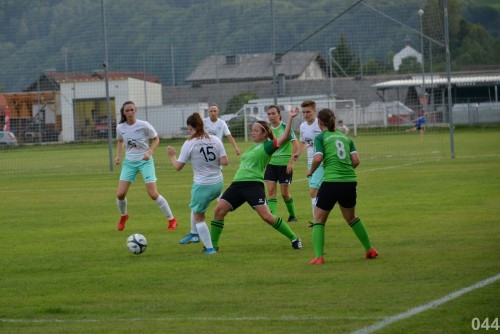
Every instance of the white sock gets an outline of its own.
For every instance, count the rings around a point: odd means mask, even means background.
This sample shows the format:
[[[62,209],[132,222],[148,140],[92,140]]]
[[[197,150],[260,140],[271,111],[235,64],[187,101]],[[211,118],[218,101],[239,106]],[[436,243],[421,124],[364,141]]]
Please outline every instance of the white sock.
[[[316,197],[311,199],[312,205],[312,209],[313,221],[314,219],[314,213],[316,205]]]
[[[161,195],[154,201],[167,218],[169,220],[173,218],[175,218],[174,217],[168,203],[165,198]]]
[[[119,200],[117,197],[116,203],[119,211],[122,216],[127,214],[127,198],[123,199],[125,200]]]
[[[191,233],[194,234],[198,234],[198,233],[194,217],[194,213],[195,212],[191,211],[191,224],[190,222],[191,228]]]
[[[209,230],[207,225],[206,222],[200,222],[195,224],[200,238],[204,245],[207,249],[212,248],[213,248],[213,245],[211,239]]]

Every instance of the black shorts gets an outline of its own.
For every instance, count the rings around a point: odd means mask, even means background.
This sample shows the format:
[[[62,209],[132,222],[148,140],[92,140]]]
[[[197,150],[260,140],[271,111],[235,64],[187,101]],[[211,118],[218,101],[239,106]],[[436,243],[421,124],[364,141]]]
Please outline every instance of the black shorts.
[[[268,164],[265,171],[264,176],[264,181],[268,182],[269,181],[278,183],[283,184],[291,184],[292,182],[293,175],[293,171],[289,174],[286,172],[287,166],[272,165]]]
[[[356,190],[357,186],[357,182],[327,182],[323,181],[318,191],[317,198],[316,206],[321,209],[327,211],[331,211],[338,201],[339,205],[345,208],[352,208],[356,206],[357,194]]]
[[[231,206],[231,211],[235,210],[244,203],[246,202],[253,208],[257,206],[263,205],[267,205],[266,198],[265,188],[263,182],[249,181],[241,181],[239,182],[232,182],[229,187],[225,190],[220,199],[227,201]]]

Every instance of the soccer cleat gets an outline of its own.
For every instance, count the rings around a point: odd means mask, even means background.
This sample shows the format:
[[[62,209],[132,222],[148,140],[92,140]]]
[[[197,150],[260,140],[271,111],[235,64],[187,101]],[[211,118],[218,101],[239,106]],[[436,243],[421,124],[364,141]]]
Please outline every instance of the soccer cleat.
[[[323,264],[324,262],[324,257],[318,257],[320,258],[315,258],[308,262],[309,265],[318,264]]]
[[[373,248],[372,248],[367,252],[366,253],[365,258],[368,259],[373,259],[377,257],[378,256],[378,252]]]
[[[202,253],[206,253],[204,252],[208,250],[207,249],[204,245],[203,248]],[[213,248],[215,251],[219,251],[219,247],[215,247]]]
[[[216,254],[218,252],[213,248],[207,248],[209,249],[205,249],[203,252],[203,254],[210,255]]]
[[[289,216],[288,220],[286,221],[289,223],[293,222],[297,222],[297,218],[294,216]]]
[[[292,241],[292,248],[297,249],[301,249],[302,247],[302,243],[300,238],[298,238]]]
[[[122,215],[118,224],[118,231],[120,231],[124,230],[126,221],[127,221],[129,216],[127,215],[129,214],[124,214],[126,215]]]
[[[199,243],[200,242],[199,235],[194,233],[190,233],[186,235],[178,242],[181,244],[195,243]]]
[[[173,219],[168,220],[168,230],[175,230],[177,228],[178,224],[176,220],[176,218],[171,218]]]

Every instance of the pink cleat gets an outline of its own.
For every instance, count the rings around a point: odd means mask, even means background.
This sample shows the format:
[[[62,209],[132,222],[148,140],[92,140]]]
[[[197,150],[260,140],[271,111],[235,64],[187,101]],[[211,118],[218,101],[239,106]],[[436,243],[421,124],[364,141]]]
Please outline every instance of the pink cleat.
[[[309,265],[318,264],[323,264],[324,262],[324,257],[319,257],[321,258],[315,258],[308,262]]]
[[[374,259],[378,256],[378,252],[373,248],[372,248],[367,252],[366,253],[365,258],[368,259]]]

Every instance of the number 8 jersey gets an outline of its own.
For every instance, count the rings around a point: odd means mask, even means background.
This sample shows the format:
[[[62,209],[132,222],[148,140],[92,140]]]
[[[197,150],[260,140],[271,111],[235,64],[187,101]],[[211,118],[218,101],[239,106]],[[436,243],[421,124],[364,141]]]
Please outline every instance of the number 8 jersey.
[[[327,130],[319,134],[314,141],[314,146],[315,154],[322,154],[323,156],[324,176],[323,181],[330,182],[356,182],[356,174],[351,162],[351,153],[356,153],[356,148],[351,138],[346,136],[345,134],[337,130],[333,132]]]
[[[226,156],[226,151],[221,141],[216,136],[210,135],[208,138],[197,138],[186,140],[183,145],[177,160],[182,163],[186,163],[190,161],[192,165],[194,174],[193,181],[197,184],[214,184],[223,181],[223,177],[220,165],[220,157]]]

